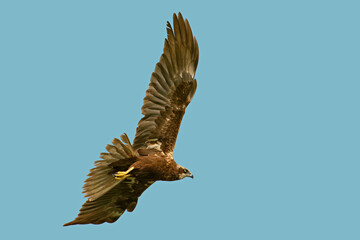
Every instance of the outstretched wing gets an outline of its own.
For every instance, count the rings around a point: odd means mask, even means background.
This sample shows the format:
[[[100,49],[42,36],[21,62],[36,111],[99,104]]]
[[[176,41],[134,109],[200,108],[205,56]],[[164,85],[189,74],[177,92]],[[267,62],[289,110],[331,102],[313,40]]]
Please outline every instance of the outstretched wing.
[[[100,197],[93,201],[87,200],[83,205],[76,219],[68,223],[64,224],[64,226],[79,224],[100,224],[106,222],[112,223],[116,221],[126,210],[131,212],[135,209],[139,196],[154,182],[148,182],[140,181],[134,178],[128,178],[118,184],[109,191]]]
[[[142,108],[143,118],[139,121],[133,145],[134,149],[140,153],[153,150],[162,152],[167,155],[172,155],[176,141],[181,122],[187,106],[193,98],[197,84],[194,78],[199,58],[199,51],[197,41],[193,35],[187,19],[184,20],[180,12],[177,17],[175,13],[173,19],[174,31],[168,21],[167,23],[167,40],[165,38],[164,51],[152,74],[149,86],[144,99],[144,104]]]
[[[89,198],[83,205],[76,219],[63,225],[65,226],[77,224],[87,224],[89,223],[98,224],[106,222],[114,222],[122,215],[125,210],[133,211],[136,206],[139,197],[153,182],[138,179],[134,177],[128,177],[123,180],[118,180],[114,178],[112,174],[118,171],[126,171],[136,160],[138,155],[134,150],[126,134],[121,135],[121,141],[116,138],[112,141],[114,145],[107,145],[106,148],[109,153],[101,153],[101,160],[95,162],[95,168],[91,169],[83,187],[85,196]]]

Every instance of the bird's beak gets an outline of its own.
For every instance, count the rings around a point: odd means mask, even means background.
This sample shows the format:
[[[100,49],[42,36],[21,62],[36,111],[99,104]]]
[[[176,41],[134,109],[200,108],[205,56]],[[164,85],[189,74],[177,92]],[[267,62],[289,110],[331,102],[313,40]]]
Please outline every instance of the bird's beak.
[[[190,173],[186,176],[192,178],[193,179],[194,178],[193,174]]]

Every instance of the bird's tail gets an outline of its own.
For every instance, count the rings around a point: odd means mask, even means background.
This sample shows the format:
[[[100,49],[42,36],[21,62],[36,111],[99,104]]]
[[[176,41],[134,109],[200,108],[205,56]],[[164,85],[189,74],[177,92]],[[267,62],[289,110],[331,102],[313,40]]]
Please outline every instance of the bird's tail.
[[[91,169],[83,187],[85,195],[85,197],[89,197],[89,200],[92,201],[102,196],[120,182],[120,180],[114,178],[112,174],[114,173],[114,169],[111,165],[116,164],[118,170],[124,171],[128,169],[136,160],[137,154],[134,150],[127,135],[124,133],[121,137],[121,141],[115,137],[112,141],[113,145],[107,145],[106,148],[108,152],[100,155],[101,160],[95,162],[95,168]]]

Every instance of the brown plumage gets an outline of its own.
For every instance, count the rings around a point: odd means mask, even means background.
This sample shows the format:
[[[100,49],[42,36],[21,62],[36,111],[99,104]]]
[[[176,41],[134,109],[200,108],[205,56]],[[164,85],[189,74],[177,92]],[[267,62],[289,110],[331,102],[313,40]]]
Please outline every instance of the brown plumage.
[[[100,224],[105,222],[114,223],[126,210],[131,212],[135,209],[139,197],[146,189],[156,181],[170,181],[179,180],[185,177],[193,177],[190,171],[176,163],[173,158],[173,153],[180,125],[187,106],[194,96],[197,84],[194,78],[199,58],[199,51],[197,41],[193,35],[188,21],[179,13],[173,15],[173,29],[167,21],[167,38],[164,45],[164,51],[152,74],[149,86],[144,99],[142,110],[144,117],[139,121],[133,145],[125,133],[120,140],[116,138],[112,141],[113,145],[106,145],[107,152],[99,156],[103,159],[95,162],[95,168],[91,169],[83,187],[85,195],[88,199],[83,205],[77,218],[63,226],[78,224]]]

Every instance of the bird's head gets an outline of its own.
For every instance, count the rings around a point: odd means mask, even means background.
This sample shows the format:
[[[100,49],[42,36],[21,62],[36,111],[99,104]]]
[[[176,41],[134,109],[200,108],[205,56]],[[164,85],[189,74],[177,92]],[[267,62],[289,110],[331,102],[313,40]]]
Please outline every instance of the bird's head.
[[[179,166],[179,170],[178,174],[179,180],[185,178],[185,177],[189,177],[193,178],[193,174],[187,169],[181,166]]]

